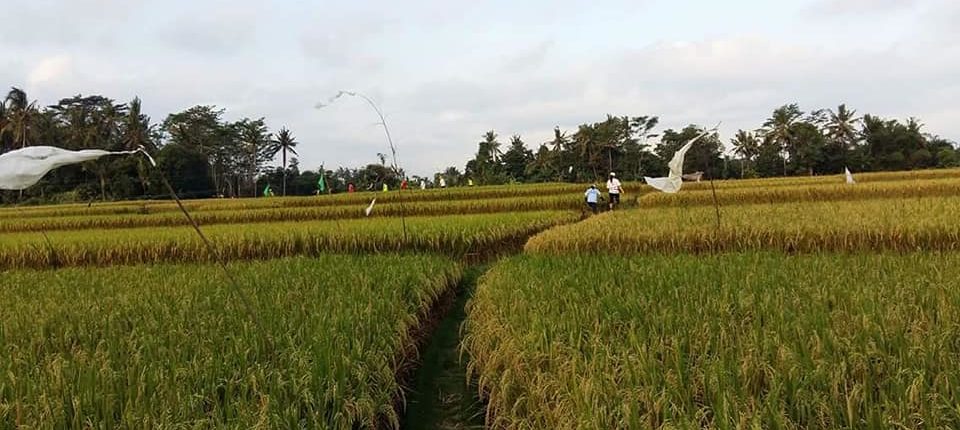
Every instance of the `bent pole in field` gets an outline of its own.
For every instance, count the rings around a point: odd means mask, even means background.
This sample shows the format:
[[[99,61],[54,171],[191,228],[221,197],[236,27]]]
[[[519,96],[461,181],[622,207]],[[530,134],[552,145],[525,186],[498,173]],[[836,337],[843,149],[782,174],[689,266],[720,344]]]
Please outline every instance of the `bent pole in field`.
[[[214,259],[216,263],[221,269],[234,293],[238,298],[245,311],[257,328],[263,335],[271,354],[276,353],[276,348],[271,335],[265,330],[259,317],[255,311],[250,300],[241,289],[238,282],[228,268],[225,260],[222,255],[216,250],[212,243],[201,230],[199,225],[186,209],[178,195],[162,171],[156,167],[158,167],[156,162],[144,148],[142,146],[137,152],[141,152],[148,160],[151,165],[157,170],[163,184],[169,194],[188,221],[205,246],[208,252]]]
[[[329,98],[324,102],[318,103],[314,106],[318,109],[325,108],[340,98],[346,95],[363,99],[376,113],[384,130],[389,147],[391,151],[393,165],[393,169],[398,175],[402,174],[399,166],[396,149],[388,126],[382,111],[376,103],[370,97],[358,92],[341,90],[335,95]],[[407,228],[405,222],[405,213],[402,186],[399,191],[400,215],[402,227],[404,243],[407,243]]]
[[[155,169],[157,164],[144,147],[129,151],[109,151],[93,149],[73,151],[51,146],[32,146],[9,152],[0,155],[0,189],[13,190],[23,190],[36,184],[49,172],[60,167],[95,160],[105,156],[143,154]],[[275,350],[272,338],[264,329],[249,300],[241,290],[236,280],[227,267],[223,259],[200,229],[197,223],[185,208],[163,172],[158,172],[164,185],[205,245],[207,249],[225,273],[230,285],[241,301],[242,305],[259,330],[263,333],[272,354]],[[55,249],[46,233],[41,232],[51,253],[51,260],[55,266],[59,264]]]

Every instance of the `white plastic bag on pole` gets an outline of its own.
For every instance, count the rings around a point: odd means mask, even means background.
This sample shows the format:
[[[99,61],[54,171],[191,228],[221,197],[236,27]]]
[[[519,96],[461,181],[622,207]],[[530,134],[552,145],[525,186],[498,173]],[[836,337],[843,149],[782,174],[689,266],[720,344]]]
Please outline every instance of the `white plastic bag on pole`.
[[[94,160],[109,155],[121,155],[142,152],[142,150],[113,152],[101,150],[90,150],[72,151],[50,146],[32,146],[0,154],[0,189],[11,190],[23,190],[38,183],[47,173],[54,169],[68,165]]]
[[[646,183],[652,187],[666,193],[677,193],[682,187],[682,173],[685,155],[695,142],[716,129],[705,131],[689,141],[678,150],[677,150],[668,164],[669,172],[667,177],[657,177],[659,178],[644,177]]]

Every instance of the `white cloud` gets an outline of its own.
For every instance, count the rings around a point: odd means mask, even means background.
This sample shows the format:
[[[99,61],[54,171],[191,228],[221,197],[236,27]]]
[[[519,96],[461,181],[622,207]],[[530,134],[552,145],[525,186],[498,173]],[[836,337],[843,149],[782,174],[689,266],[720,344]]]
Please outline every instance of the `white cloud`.
[[[374,115],[360,100],[345,100],[326,110],[313,109],[314,104],[341,89],[359,90],[376,99],[385,110],[404,166],[419,175],[441,166],[464,166],[484,131],[494,129],[505,138],[518,132],[531,147],[550,139],[555,124],[572,131],[579,123],[603,120],[605,115],[660,115],[664,128],[724,121],[723,134],[727,138],[738,128],[757,128],[776,106],[797,101],[807,110],[846,103],[861,112],[894,117],[919,116],[927,125],[927,131],[960,140],[960,114],[954,106],[960,92],[955,77],[960,75],[960,48],[957,44],[960,3],[950,0],[845,2],[810,0],[790,6],[769,6],[778,16],[751,17],[773,23],[766,26],[737,26],[730,21],[750,12],[734,2],[709,19],[678,25],[663,16],[683,16],[697,1],[643,2],[588,8],[576,1],[534,4],[497,1],[458,5],[454,2],[414,1],[401,7],[380,1],[316,5],[282,1],[268,8],[250,0],[144,2],[112,0],[35,0],[10,6],[19,18],[0,28],[0,85],[24,86],[31,98],[45,105],[75,93],[100,94],[122,101],[139,95],[156,123],[171,113],[198,104],[216,104],[227,109],[228,119],[265,116],[272,129],[287,125],[301,142],[302,167],[369,164],[386,147]],[[818,10],[836,18],[813,19],[796,11]]]
[[[835,15],[862,14],[885,13],[910,8],[917,5],[921,0],[819,0],[808,6],[807,12],[816,15]]]
[[[59,55],[45,58],[30,71],[28,77],[28,83],[33,86],[48,84],[59,80],[69,73],[72,65],[71,57],[65,55]]]

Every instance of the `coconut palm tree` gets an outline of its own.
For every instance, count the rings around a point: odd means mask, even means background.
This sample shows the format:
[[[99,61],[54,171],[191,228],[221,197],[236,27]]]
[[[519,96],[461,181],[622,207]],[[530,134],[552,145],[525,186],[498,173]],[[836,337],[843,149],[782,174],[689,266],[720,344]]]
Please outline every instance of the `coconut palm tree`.
[[[298,143],[288,128],[284,127],[279,130],[276,139],[272,140],[271,151],[269,151],[275,153],[280,152],[282,157],[283,177],[282,195],[285,197],[286,193],[287,171],[288,167],[287,162],[287,152],[298,155],[295,149]]]
[[[741,164],[741,178],[743,178],[745,173],[745,166],[748,162],[752,162],[753,158],[759,153],[759,143],[757,138],[753,133],[739,129],[735,136],[731,141],[735,153],[743,157],[744,160]]]
[[[6,104],[0,101],[0,153],[6,152],[8,149],[8,143],[7,136],[8,138],[7,127],[8,122]]]
[[[125,150],[135,150],[142,147],[152,152],[156,149],[153,138],[154,134],[154,126],[150,124],[150,117],[142,113],[140,98],[136,97],[127,104],[128,108],[126,114],[121,121],[121,142]],[[137,164],[137,172],[142,189],[146,190],[149,184],[147,167],[141,159]]]
[[[788,153],[794,143],[792,137],[792,127],[803,114],[797,104],[789,104],[776,109],[770,118],[765,121],[762,128],[765,138],[779,147],[782,153]],[[784,156],[784,174],[786,177],[786,156]]]
[[[826,136],[832,140],[840,146],[844,152],[848,150],[854,145],[858,138],[858,132],[861,119],[856,116],[856,111],[847,108],[845,104],[840,104],[836,111],[832,110],[828,110],[828,116],[825,131]]]
[[[38,112],[35,102],[30,102],[25,92],[21,89],[12,86],[3,103],[6,105],[6,119],[3,130],[10,136],[14,148],[22,148],[33,144],[34,136],[33,124],[35,116]]]

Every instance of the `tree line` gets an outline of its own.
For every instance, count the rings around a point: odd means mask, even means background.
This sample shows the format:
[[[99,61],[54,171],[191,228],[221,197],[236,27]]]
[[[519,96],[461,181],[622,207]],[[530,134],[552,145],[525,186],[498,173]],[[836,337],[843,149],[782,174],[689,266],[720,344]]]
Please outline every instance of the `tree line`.
[[[429,177],[407,176],[403,170],[389,166],[384,153],[376,154],[377,162],[354,168],[300,170],[295,135],[284,126],[273,133],[263,117],[227,121],[224,109],[204,104],[170,114],[159,124],[143,113],[139,97],[123,104],[99,95],[67,97],[50,106],[40,106],[19,88],[12,88],[0,104],[0,153],[33,145],[48,145],[71,149],[134,150],[142,146],[155,156],[160,169],[150,169],[142,157],[108,157],[53,171],[37,186],[22,193],[0,192],[2,202],[44,202],[108,200],[165,197],[159,175],[163,173],[184,197],[235,197],[258,196],[267,184],[281,195],[308,195],[320,192],[343,192],[352,183],[357,190],[379,189],[384,184],[395,189],[405,178],[416,187],[422,182],[434,187],[442,176],[449,187],[467,184],[468,180],[478,184],[597,181],[613,170],[624,180],[639,180],[644,176],[662,176],[675,150],[701,132],[697,126],[658,131],[658,116],[607,116],[603,121],[583,124],[572,132],[554,128],[553,138],[531,150],[519,135],[512,135],[505,146],[495,131],[487,131],[477,145],[477,153],[462,169],[452,166]],[[913,117],[905,121],[858,114],[845,106],[805,113],[795,103],[778,108],[755,130],[738,130],[726,149],[717,132],[707,136],[690,150],[685,161],[685,172],[702,171],[709,179],[831,174],[840,173],[845,166],[855,171],[900,170],[960,166],[960,154],[954,143],[923,131],[923,125]]]
[[[861,117],[845,105],[832,109],[818,109],[805,114],[796,103],[778,107],[756,130],[738,130],[729,141],[729,152],[716,132],[708,135],[691,148],[685,159],[684,172],[703,172],[706,178],[726,179],[805,175],[840,174],[846,166],[855,172],[960,167],[960,153],[955,143],[935,135],[925,133],[919,120],[912,118],[903,121],[866,114]],[[603,122],[581,124],[572,134],[555,127],[553,139],[540,144],[535,152],[528,149],[519,135],[512,135],[505,151],[496,132],[491,130],[484,134],[473,159],[467,162],[463,174],[485,184],[519,182],[566,181],[585,182],[601,180],[609,172],[615,172],[624,180],[641,180],[643,176],[661,176],[666,174],[668,161],[684,143],[701,133],[702,127],[690,125],[680,130],[668,129],[658,132],[659,119],[655,116],[608,116]]]

